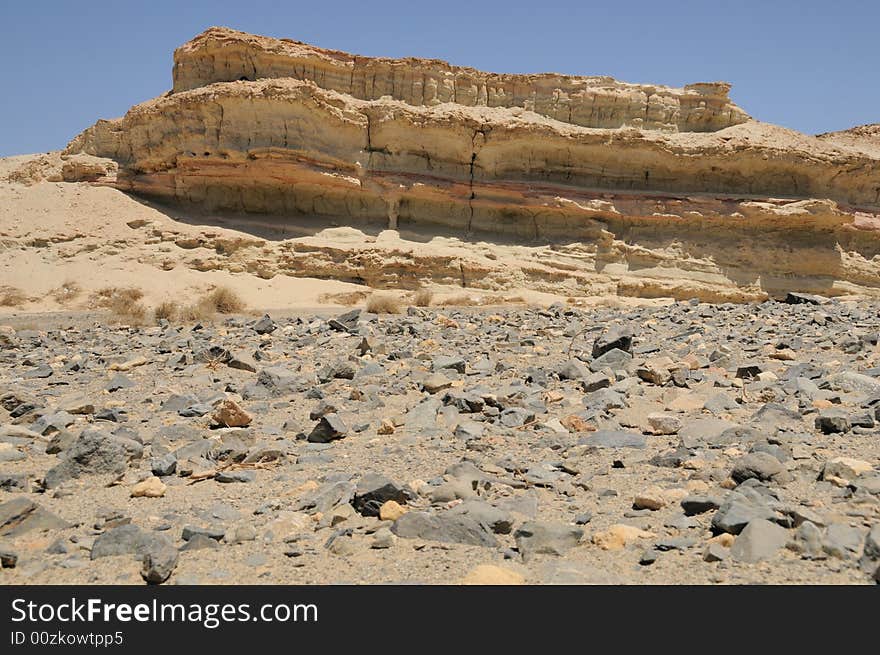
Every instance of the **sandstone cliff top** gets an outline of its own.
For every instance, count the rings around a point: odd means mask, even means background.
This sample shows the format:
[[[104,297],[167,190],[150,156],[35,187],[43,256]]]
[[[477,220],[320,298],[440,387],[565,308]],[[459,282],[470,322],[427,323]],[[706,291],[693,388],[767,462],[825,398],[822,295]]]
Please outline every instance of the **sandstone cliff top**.
[[[568,76],[555,73],[517,74],[489,73],[435,59],[367,57],[318,47],[293,40],[259,36],[221,27],[212,27],[177,49],[174,55],[174,92],[185,91],[215,83],[268,78],[289,78],[309,80],[324,88],[368,100],[388,97],[415,105],[458,104],[469,106],[521,107],[560,120],[587,127],[611,128],[632,125],[642,128],[678,131],[712,131],[747,121],[749,116],[729,99],[730,84],[723,82],[703,82],[687,85],[683,88],[621,82],[609,76]]]

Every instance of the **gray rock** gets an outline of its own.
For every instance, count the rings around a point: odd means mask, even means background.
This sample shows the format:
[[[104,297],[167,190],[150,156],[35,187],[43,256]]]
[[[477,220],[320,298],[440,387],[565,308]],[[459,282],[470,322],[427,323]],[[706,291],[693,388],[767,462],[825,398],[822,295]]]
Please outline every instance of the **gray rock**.
[[[27,498],[19,496],[0,504],[0,536],[15,537],[34,530],[55,530],[69,528],[70,524]]]
[[[167,580],[176,566],[178,559],[178,551],[171,543],[164,539],[154,539],[149,544],[143,556],[141,575],[148,584],[161,584]]]
[[[214,479],[219,483],[248,483],[256,480],[256,471],[252,470],[224,470],[217,473]]]
[[[459,356],[442,356],[434,359],[432,363],[432,370],[436,372],[448,369],[454,370],[461,374],[465,374],[466,370],[466,360]]]
[[[449,514],[430,514],[426,512],[408,512],[392,524],[391,531],[401,538],[415,538],[448,543],[457,543],[487,547],[497,547],[497,542],[493,535],[474,520],[466,516]]]
[[[383,476],[373,473],[366,473],[357,483],[354,499],[352,504],[357,511],[364,516],[378,516],[380,507],[387,501],[392,500],[404,505],[408,499],[407,495],[403,489],[391,480]]]
[[[130,440],[90,429],[84,431],[66,452],[62,461],[45,474],[44,483],[47,488],[54,488],[66,481],[86,475],[101,474],[122,474],[127,468],[129,459],[132,454],[136,454],[139,449],[142,454],[142,447]]]
[[[852,427],[849,416],[844,411],[833,409],[823,409],[815,419],[815,427],[824,434],[843,433],[850,431]]]
[[[167,453],[160,457],[154,457],[150,459],[151,472],[156,476],[166,476],[171,475],[175,472],[177,464],[177,456],[173,453]]]
[[[261,335],[264,334],[269,334],[276,330],[277,326],[268,314],[265,314],[262,318],[255,322],[253,326],[254,331]]]
[[[107,391],[112,393],[121,389],[130,388],[136,386],[135,382],[126,376],[120,373],[115,375],[107,384],[105,388]]]
[[[593,345],[591,354],[594,359],[598,358],[615,349],[627,353],[632,353],[633,341],[633,332],[627,328],[612,328],[596,338]]]
[[[207,527],[191,526],[188,525],[183,528],[181,538],[187,542],[198,536],[209,538],[218,541],[222,539],[226,534],[226,530],[221,526],[211,526]]]
[[[187,551],[205,549],[216,549],[220,547],[217,540],[203,534],[193,534],[180,549],[182,551]]]
[[[836,523],[828,526],[826,530],[822,545],[825,552],[834,557],[841,559],[849,559],[855,557],[859,550],[862,544],[862,531],[858,529],[844,524]]]
[[[764,452],[753,452],[739,458],[734,464],[731,474],[732,479],[738,483],[753,478],[762,481],[776,480],[788,473],[774,456]]]
[[[569,360],[558,367],[556,372],[558,377],[562,380],[580,380],[586,378],[590,373],[588,367],[578,360]]]
[[[592,359],[588,366],[592,372],[599,372],[604,369],[609,368],[614,371],[620,370],[624,369],[631,364],[633,358],[630,353],[615,348],[610,350],[598,357]]]
[[[880,523],[876,523],[870,530],[866,536],[862,551],[862,555],[859,561],[860,568],[868,574],[880,561]]]
[[[793,542],[788,547],[800,553],[803,559],[809,559],[813,560],[826,559],[827,555],[823,547],[823,535],[821,530],[813,523],[809,521],[805,521],[797,528]]]
[[[167,546],[176,551],[170,541],[164,535],[146,530],[132,524],[127,524],[109,530],[98,536],[93,545],[91,551],[90,558],[94,560],[104,557],[131,554],[141,559],[150,552],[158,552]]]
[[[599,430],[579,439],[578,444],[583,445],[589,445],[601,448],[645,448],[647,444],[646,438],[641,434],[634,432],[619,430]]]
[[[720,562],[726,560],[730,554],[730,550],[717,543],[709,543],[703,553],[703,561],[712,563],[715,562]]]
[[[681,500],[680,504],[686,516],[692,516],[708,512],[713,510],[717,510],[721,505],[723,501],[719,498],[710,496],[696,495],[690,495]]]
[[[499,534],[508,534],[511,532],[514,520],[510,513],[483,501],[477,500],[467,500],[448,511],[450,514],[467,516],[494,533]]]
[[[722,419],[708,418],[701,418],[684,422],[678,434],[682,446],[686,448],[713,447],[721,447],[729,445],[731,440],[723,437],[727,430],[738,427],[733,423]]]
[[[314,443],[326,443],[347,437],[348,427],[339,415],[335,413],[331,413],[324,416],[320,419],[308,436],[308,441]]]
[[[772,558],[778,550],[784,547],[788,541],[788,531],[776,524],[764,519],[754,519],[748,523],[736,539],[731,549],[731,557],[736,561],[752,563]]]
[[[775,518],[777,513],[766,504],[753,497],[749,497],[735,491],[729,494],[712,518],[712,527],[717,532],[726,532],[732,534],[739,534],[751,522],[757,520],[771,520]]]
[[[294,511],[306,511],[310,513],[320,512],[326,514],[337,506],[350,502],[353,498],[356,490],[355,485],[347,481],[327,482],[311,493],[298,500],[293,507]]]
[[[531,521],[524,524],[514,532],[514,536],[518,549],[526,562],[536,554],[563,555],[579,543],[583,535],[583,530],[578,527],[561,523],[555,523],[539,521]]]

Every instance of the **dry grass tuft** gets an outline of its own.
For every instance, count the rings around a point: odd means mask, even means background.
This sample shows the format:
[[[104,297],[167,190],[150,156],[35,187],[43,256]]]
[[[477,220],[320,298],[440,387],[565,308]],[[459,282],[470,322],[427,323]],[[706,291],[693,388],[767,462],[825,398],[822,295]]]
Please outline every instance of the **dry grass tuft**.
[[[244,302],[238,294],[227,287],[218,287],[211,292],[200,304],[204,304],[218,313],[227,314],[242,312],[246,306]]]
[[[163,319],[172,322],[176,320],[180,314],[181,308],[176,302],[170,301],[163,302],[154,309],[154,316],[156,321]]]
[[[364,291],[354,291],[356,292],[334,293],[327,293],[321,294],[318,298],[319,303],[324,304],[334,304],[346,306],[352,306],[363,302],[369,294]]]
[[[0,288],[0,306],[5,307],[16,307],[21,305],[28,301],[28,297],[18,288],[6,285],[2,285]]]
[[[402,311],[401,304],[397,297],[387,294],[374,294],[367,299],[365,308],[367,312],[379,314],[397,314]]]
[[[80,286],[76,281],[70,280],[65,280],[60,287],[50,291],[49,295],[58,303],[63,305],[67,304],[81,294],[82,290]]]
[[[173,301],[166,301],[157,306],[154,310],[154,317],[156,321],[164,319],[170,322],[201,322],[211,320],[217,313],[226,314],[241,312],[245,309],[245,303],[235,292],[226,287],[218,287],[199,302],[191,305],[182,305]]]
[[[433,293],[426,289],[418,289],[412,294],[411,299],[414,306],[421,307],[428,307],[431,305],[433,298]]]
[[[521,296],[505,296],[498,294],[474,295],[462,294],[461,295],[453,296],[446,298],[437,303],[440,306],[448,307],[449,306],[463,307],[472,306],[479,307],[495,305],[522,304],[526,302]]]
[[[147,309],[140,301],[144,294],[140,289],[132,287],[105,287],[92,294],[90,300],[93,307],[107,310],[118,320],[134,324],[144,323],[147,313]]]

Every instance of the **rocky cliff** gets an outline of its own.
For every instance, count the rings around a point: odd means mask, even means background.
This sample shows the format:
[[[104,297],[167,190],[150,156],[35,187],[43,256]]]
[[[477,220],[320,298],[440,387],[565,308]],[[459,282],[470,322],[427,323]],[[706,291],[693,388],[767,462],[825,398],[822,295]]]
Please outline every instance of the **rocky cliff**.
[[[751,119],[728,99],[726,83],[696,84],[681,89],[623,84],[609,78],[489,74],[432,60],[367,58],[213,27],[175,52],[174,91],[131,109],[122,119],[98,122],[69,144],[67,158],[88,155],[112,160],[120,167],[113,184],[120,189],[204,210],[270,214],[292,224],[316,217],[358,227],[378,226],[416,233],[450,233],[464,239],[507,240],[578,248],[580,254],[556,273],[557,283],[573,295],[612,291],[624,294],[748,300],[797,289],[830,293],[880,293],[880,218],[880,157],[867,135],[811,137]],[[485,276],[457,261],[447,270],[420,269],[421,283],[449,279],[459,267],[471,286],[486,284]],[[303,274],[278,265],[278,273]],[[385,287],[396,282],[380,275]]]

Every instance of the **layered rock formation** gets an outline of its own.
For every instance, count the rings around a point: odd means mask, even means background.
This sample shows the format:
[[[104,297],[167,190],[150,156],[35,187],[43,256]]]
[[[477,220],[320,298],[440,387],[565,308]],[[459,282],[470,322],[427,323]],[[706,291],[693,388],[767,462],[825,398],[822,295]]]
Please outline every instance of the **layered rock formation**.
[[[72,141],[66,155],[108,158],[120,166],[114,185],[124,190],[211,211],[264,213],[291,224],[315,217],[364,228],[372,225],[407,231],[576,247],[581,255],[561,273],[572,295],[614,291],[622,294],[748,300],[797,289],[833,294],[880,293],[880,218],[880,155],[858,135],[816,138],[752,120],[727,99],[727,84],[699,84],[680,89],[623,84],[607,78],[578,78],[555,75],[494,75],[431,60],[373,59],[213,27],[175,52],[174,92],[133,108],[121,119],[99,122]],[[447,280],[466,265],[459,261],[447,271],[422,272],[420,283]],[[460,275],[473,286],[481,285],[480,274]],[[111,179],[91,161],[87,169]],[[304,274],[277,265],[278,273]]]

